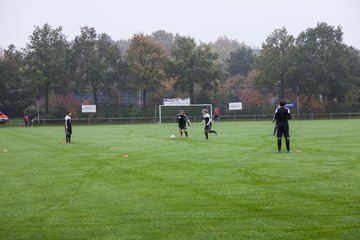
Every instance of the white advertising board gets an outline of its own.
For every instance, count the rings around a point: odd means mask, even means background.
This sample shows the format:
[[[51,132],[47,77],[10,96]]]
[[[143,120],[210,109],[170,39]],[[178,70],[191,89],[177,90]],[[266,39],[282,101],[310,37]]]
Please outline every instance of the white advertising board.
[[[229,103],[229,110],[242,110],[242,102],[232,102],[234,103]]]
[[[164,106],[185,106],[190,105],[190,98],[183,99],[179,98],[176,98],[172,99],[164,99]]]
[[[95,113],[96,111],[96,105],[81,105],[82,109],[82,113]]]

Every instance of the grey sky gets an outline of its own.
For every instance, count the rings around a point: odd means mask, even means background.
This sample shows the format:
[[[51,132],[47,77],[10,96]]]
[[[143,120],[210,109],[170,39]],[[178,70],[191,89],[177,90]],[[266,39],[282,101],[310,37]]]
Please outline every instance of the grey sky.
[[[336,27],[341,25],[344,33],[344,43],[360,49],[360,0],[219,0],[129,0],[125,1],[119,0],[0,0],[0,47],[6,48],[10,44],[14,44],[19,49],[25,46],[35,26],[41,26],[46,23],[50,24],[53,29],[61,25],[68,40],[73,40],[80,32],[80,27],[86,26],[94,27],[97,33],[107,33],[115,40],[131,38],[133,34],[141,32],[147,34],[160,30],[192,37],[198,41],[207,42],[214,41],[220,36],[226,36],[255,47],[260,47],[270,33],[277,28],[285,27],[289,33],[296,37],[301,31],[316,27],[317,22],[324,22]]]

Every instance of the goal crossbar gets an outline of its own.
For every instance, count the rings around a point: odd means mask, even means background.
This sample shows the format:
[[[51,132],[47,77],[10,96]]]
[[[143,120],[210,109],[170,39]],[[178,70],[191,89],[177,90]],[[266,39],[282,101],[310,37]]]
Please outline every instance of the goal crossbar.
[[[159,105],[159,122],[161,125],[162,119],[162,110],[161,112],[162,107],[196,107],[200,106],[209,107],[210,109],[210,115],[211,115],[213,111],[212,108],[212,104],[191,104],[189,105]]]

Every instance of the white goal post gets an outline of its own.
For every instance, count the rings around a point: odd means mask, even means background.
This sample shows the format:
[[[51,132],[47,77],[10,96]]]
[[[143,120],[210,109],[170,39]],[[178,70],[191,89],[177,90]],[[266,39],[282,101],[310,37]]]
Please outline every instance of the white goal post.
[[[201,106],[205,108],[210,109],[209,114],[212,116],[213,111],[212,104],[191,104],[189,105],[159,105],[159,122],[161,125],[162,121],[162,107],[176,107],[180,110],[181,109],[186,109],[186,107],[199,107]],[[201,113],[198,114],[201,115]]]

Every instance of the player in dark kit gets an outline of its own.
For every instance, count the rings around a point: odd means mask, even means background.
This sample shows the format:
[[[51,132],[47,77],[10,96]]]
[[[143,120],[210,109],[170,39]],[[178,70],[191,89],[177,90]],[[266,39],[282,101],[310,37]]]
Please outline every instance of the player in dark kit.
[[[280,101],[280,105],[275,111],[274,120],[276,121],[277,129],[277,139],[278,151],[280,154],[281,150],[282,140],[282,136],[284,136],[285,137],[287,152],[291,154],[290,147],[290,142],[289,127],[288,120],[291,119],[290,109],[286,108],[285,106],[286,102],[282,100]]]
[[[67,112],[67,114],[65,118],[65,129],[66,139],[66,143],[71,143],[72,126],[71,123],[71,112]]]
[[[203,123],[205,123],[204,132],[206,139],[208,139],[208,133],[215,133],[217,136],[217,132],[215,130],[211,130],[212,125],[212,121],[211,117],[208,113],[207,109],[203,109],[202,111],[203,117]]]
[[[186,125],[187,123],[190,127],[190,121],[186,115],[184,110],[180,110],[179,114],[176,117],[176,122],[178,122],[179,128],[180,137],[182,137],[184,130],[185,135],[187,140],[189,138]]]

